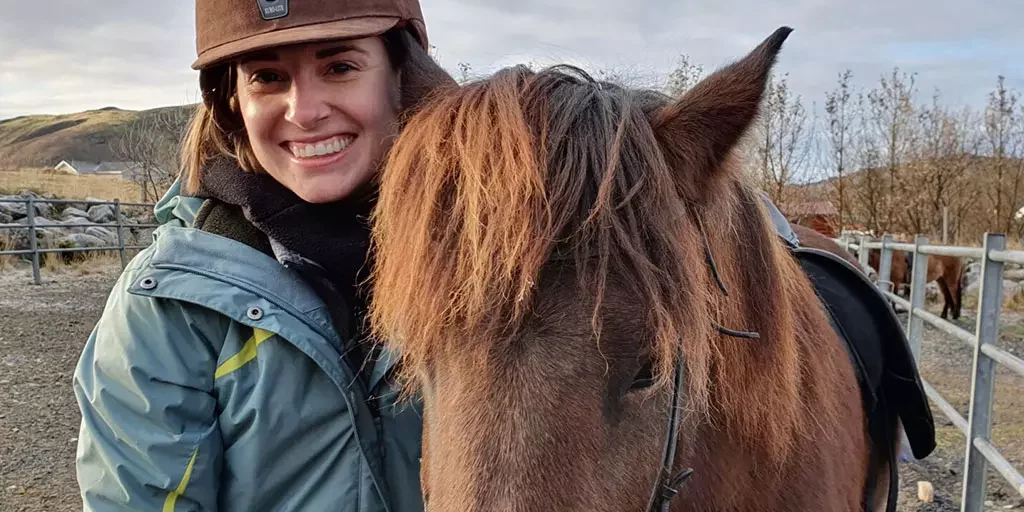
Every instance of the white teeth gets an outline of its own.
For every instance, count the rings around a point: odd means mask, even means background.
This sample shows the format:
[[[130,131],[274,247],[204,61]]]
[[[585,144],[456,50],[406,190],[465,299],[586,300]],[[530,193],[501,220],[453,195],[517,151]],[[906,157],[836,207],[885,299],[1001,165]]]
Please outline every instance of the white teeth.
[[[301,158],[308,158],[316,156],[321,156],[336,153],[345,149],[352,141],[352,137],[341,137],[319,142],[315,144],[299,144],[293,143],[288,146],[295,156]]]

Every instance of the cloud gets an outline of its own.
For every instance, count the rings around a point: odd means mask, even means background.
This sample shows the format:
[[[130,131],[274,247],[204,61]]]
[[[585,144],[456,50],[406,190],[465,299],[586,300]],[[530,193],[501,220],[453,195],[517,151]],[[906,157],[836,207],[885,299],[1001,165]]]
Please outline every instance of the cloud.
[[[0,118],[32,113],[61,113],[114,105],[123,108],[143,108],[194,101],[196,74],[188,67],[194,57],[192,38],[193,24],[191,6],[183,10],[180,2],[143,2],[124,0],[105,0],[101,4],[64,0],[47,0],[43,3],[22,1],[5,7],[7,17],[0,18],[0,47],[7,49],[0,75]]]
[[[432,43],[446,68],[456,71],[458,62],[467,62],[479,73],[528,60],[540,64],[567,62],[592,70],[615,70],[621,75],[636,75],[642,84],[665,76],[683,52],[709,71],[745,54],[779,25],[795,27],[776,69],[787,74],[794,91],[819,105],[841,71],[851,68],[857,87],[872,87],[895,67],[915,74],[921,101],[926,101],[937,86],[948,103],[982,106],[1000,73],[1007,76],[1007,85],[1024,90],[1024,74],[1017,51],[1024,46],[1024,33],[1014,25],[1024,16],[1024,3],[1017,0],[991,0],[971,6],[955,0],[715,0],[711,2],[654,0],[612,1],[604,0],[433,0],[422,3]],[[188,68],[194,57],[194,2],[115,0],[91,3],[74,0],[11,0],[0,23],[0,47],[7,49],[0,75],[0,118],[21,114],[68,112],[113,105],[125,108],[143,108],[196,101],[196,73]]]

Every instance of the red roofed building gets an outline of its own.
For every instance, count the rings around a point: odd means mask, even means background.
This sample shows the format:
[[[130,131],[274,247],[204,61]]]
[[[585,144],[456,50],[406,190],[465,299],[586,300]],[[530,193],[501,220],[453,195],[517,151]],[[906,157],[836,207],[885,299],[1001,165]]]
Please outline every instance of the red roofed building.
[[[830,201],[807,201],[803,202],[792,202],[782,209],[789,222],[810,228],[831,238],[839,237],[839,216],[838,211]]]

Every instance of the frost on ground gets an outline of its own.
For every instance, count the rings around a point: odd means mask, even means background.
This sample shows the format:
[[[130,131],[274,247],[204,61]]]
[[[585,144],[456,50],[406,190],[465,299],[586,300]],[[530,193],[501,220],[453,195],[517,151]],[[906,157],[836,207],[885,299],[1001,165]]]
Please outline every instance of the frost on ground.
[[[43,285],[33,286],[30,269],[0,270],[0,457],[0,511],[67,511],[82,510],[74,468],[74,460],[80,419],[70,382],[80,351],[102,311],[108,293],[120,273],[118,264],[93,269],[89,274],[43,272]],[[939,448],[923,461],[906,461],[900,464],[900,512],[959,512],[965,438],[935,407]],[[922,342],[922,375],[966,418],[969,400],[972,353],[965,344],[929,327]],[[1000,370],[996,385],[993,435],[994,443],[1018,469],[1024,470],[1024,379]],[[988,486],[989,511],[1024,507],[1021,496],[990,468]],[[1020,356],[1024,354],[1024,320],[1019,312],[1004,314],[1000,346]],[[917,481],[933,483],[936,495],[930,504],[917,500]],[[973,311],[966,311],[959,324],[971,332],[974,328]]]

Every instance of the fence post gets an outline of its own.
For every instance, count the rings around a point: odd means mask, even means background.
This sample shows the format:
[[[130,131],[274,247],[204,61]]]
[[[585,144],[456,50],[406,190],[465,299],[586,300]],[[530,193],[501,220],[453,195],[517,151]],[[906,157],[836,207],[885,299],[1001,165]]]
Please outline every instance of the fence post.
[[[861,235],[859,241],[858,258],[858,262],[862,265],[861,271],[867,273],[867,269],[869,268],[869,260],[868,258],[869,254],[869,250],[866,246],[870,239],[868,235]]]
[[[114,211],[116,223],[118,245],[121,264],[123,271],[126,267],[127,260],[126,259],[125,246],[122,231],[122,220],[119,199],[114,199]]]
[[[27,199],[27,214],[29,234],[29,247],[32,252],[32,264],[34,284],[38,285],[41,284],[40,271],[40,264],[37,244],[35,222],[35,210],[34,197],[30,194]]]
[[[916,363],[920,364],[920,342],[924,326],[922,318],[914,313],[915,309],[924,307],[925,301],[928,259],[928,255],[920,253],[920,247],[928,244],[928,238],[918,234],[915,238],[910,300],[911,308],[908,314],[908,340]]]
[[[887,234],[882,237],[881,244],[878,277],[878,286],[883,290],[892,293],[895,287],[891,281],[891,265],[892,251],[891,246],[893,239],[892,234]]]
[[[983,510],[986,493],[987,459],[974,446],[974,439],[989,440],[991,431],[991,413],[995,376],[995,362],[980,350],[985,344],[996,344],[999,333],[999,319],[1003,294],[1003,263],[989,259],[989,252],[993,250],[1005,250],[1006,244],[1005,235],[986,233],[984,243],[984,252],[976,327],[976,340],[973,365],[964,475],[962,490],[962,512],[979,512]]]

